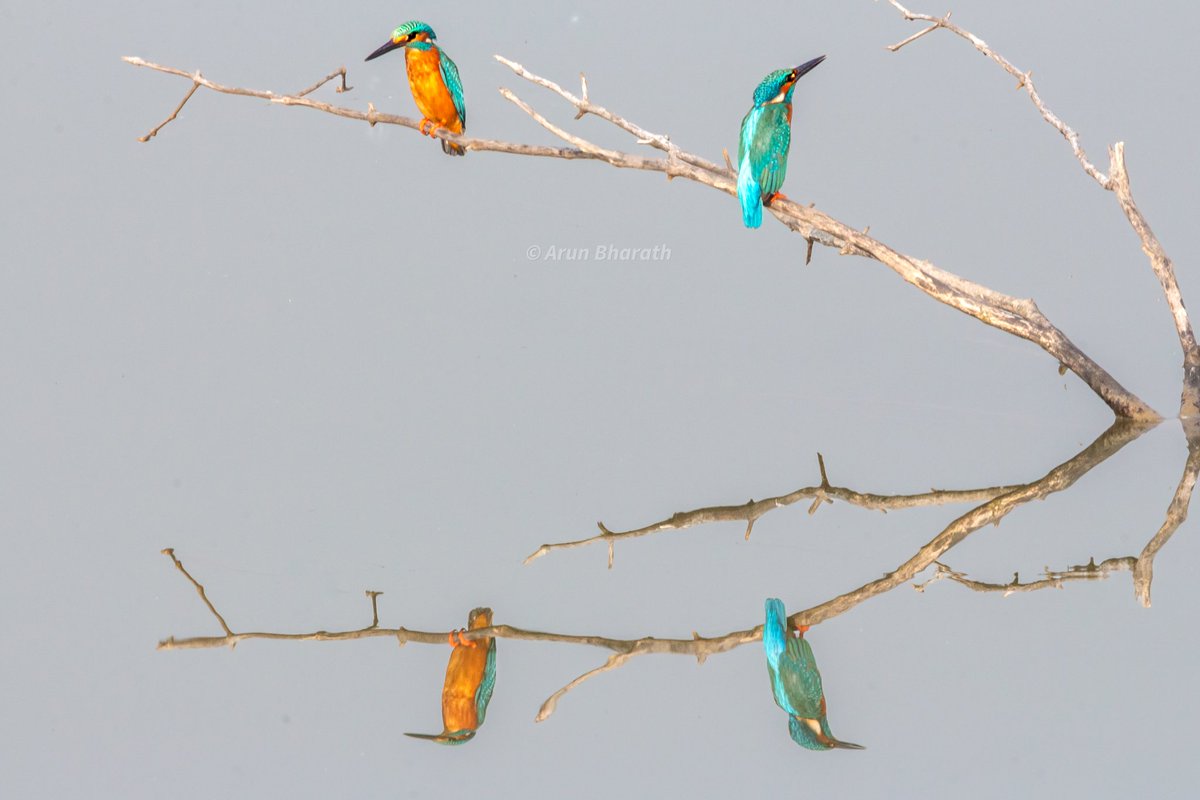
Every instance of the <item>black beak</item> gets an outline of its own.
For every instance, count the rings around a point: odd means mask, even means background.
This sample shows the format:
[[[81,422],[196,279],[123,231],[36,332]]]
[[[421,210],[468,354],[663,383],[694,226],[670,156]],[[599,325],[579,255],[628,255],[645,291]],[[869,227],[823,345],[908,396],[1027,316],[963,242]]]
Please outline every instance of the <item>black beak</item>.
[[[390,39],[390,40],[378,48],[368,56],[366,57],[365,61],[370,61],[388,52],[404,45],[406,41],[397,42]]]
[[[795,68],[794,73],[797,80],[824,61],[826,57],[825,55],[821,55]]]

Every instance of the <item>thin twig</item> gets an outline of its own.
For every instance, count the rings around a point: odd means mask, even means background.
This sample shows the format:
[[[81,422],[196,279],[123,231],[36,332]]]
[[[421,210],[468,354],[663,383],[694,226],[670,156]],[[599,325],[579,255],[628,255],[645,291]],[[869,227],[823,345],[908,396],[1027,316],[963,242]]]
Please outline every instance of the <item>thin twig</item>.
[[[558,702],[565,694],[591,678],[603,673],[611,671],[622,666],[633,657],[644,654],[645,650],[637,649],[611,655],[604,664],[577,677],[555,692],[543,702],[535,718],[535,722],[541,722],[548,718],[557,708]]]
[[[1031,100],[1047,123],[1055,127],[1070,145],[1075,156],[1085,171],[1103,187],[1108,188],[1109,179],[1088,160],[1086,153],[1080,144],[1078,134],[1053,113],[1042,100],[1031,77],[1031,72],[1021,71],[1004,57],[995,51],[981,38],[949,21],[949,13],[942,18],[910,11],[896,0],[887,0],[891,5],[901,12],[906,20],[930,22],[932,27],[922,31],[922,35],[941,28],[947,30],[968,41],[981,53],[996,63],[1018,80],[1018,87],[1025,89]],[[899,50],[898,46],[887,49]]]
[[[948,22],[951,12],[947,12],[945,16],[926,28],[893,45],[887,46],[888,51],[896,52],[903,47],[944,26]]]
[[[184,106],[202,84],[196,80],[175,109],[164,121],[143,136],[139,137],[138,141],[144,143],[150,141],[164,127],[171,122],[176,119],[178,115]],[[199,78],[199,73],[197,73],[197,78]]]
[[[1131,226],[1137,235],[1163,290],[1184,356],[1180,417],[1200,416],[1200,350],[1186,311],[1170,259],[1133,200],[1124,158],[1124,143],[1118,142],[1110,150],[1110,174],[1105,176],[1088,158],[1077,133],[1050,110],[1039,94],[1032,78],[1032,71],[1022,71],[973,33],[949,22],[949,12],[943,19],[912,12],[896,0],[888,0],[908,21],[925,21],[934,23],[931,27],[889,49],[896,51],[901,46],[939,28],[943,28],[968,41],[980,52],[1018,80],[1018,89],[1024,89],[1041,116],[1064,137],[1084,171],[1103,188],[1114,192]]]
[[[346,68],[343,66],[328,75],[311,86],[295,94],[294,97],[303,97],[317,90],[326,83],[335,78],[340,77],[340,84],[334,89],[338,93],[344,93],[354,88],[347,85],[347,75]]]
[[[205,589],[184,567],[182,563],[175,555],[173,548],[165,548],[161,552],[169,557],[177,568],[191,583],[205,604],[218,621],[227,637],[234,635],[223,616],[218,612],[207,596]]]
[[[372,607],[372,613],[373,617],[372,621],[371,628],[377,628],[379,623],[377,597],[383,593],[382,591],[366,590],[365,594],[370,599]]]

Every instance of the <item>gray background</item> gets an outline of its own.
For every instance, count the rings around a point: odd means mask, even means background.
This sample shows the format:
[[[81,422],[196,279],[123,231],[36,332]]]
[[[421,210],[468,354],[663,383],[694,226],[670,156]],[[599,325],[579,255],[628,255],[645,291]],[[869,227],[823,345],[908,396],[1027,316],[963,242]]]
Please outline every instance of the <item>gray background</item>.
[[[0,600],[8,618],[1,670],[0,794],[13,797],[417,796],[885,796],[1190,796],[1195,786],[1196,530],[1187,524],[1157,559],[1153,610],[1136,605],[1127,577],[1004,599],[941,583],[921,595],[904,586],[812,631],[837,735],[868,745],[866,753],[810,753],[794,746],[771,699],[758,646],[709,660],[648,657],[581,687],[542,725],[531,719],[547,694],[606,655],[593,649],[501,641],[497,691],[482,733],[465,748],[437,748],[400,735],[436,729],[446,649],[376,640],[335,644],[250,642],[233,651],[155,653],[158,638],[218,632],[211,617],[159,550],[174,545],[236,629],[303,630],[358,627],[370,619],[364,588],[382,589],[383,624],[447,630],[484,602],[506,623],[546,630],[621,636],[715,634],[756,624],[768,594],[798,610],[890,571],[963,509],[876,514],[842,506],[772,513],[745,543],[736,524],[662,535],[621,546],[610,573],[601,547],[520,563],[541,542],[590,535],[596,519],[627,528],[691,507],[779,493],[816,481],[815,451],[824,452],[834,481],[877,493],[1030,481],[1072,455],[1108,425],[1108,409],[1039,350],[934,303],[879,266],[821,250],[803,267],[803,242],[769,219],[758,233],[742,229],[735,200],[699,186],[592,164],[477,154],[454,160],[412,132],[201,92],[152,144],[135,141],[174,108],[188,83],[122,64],[128,53],[251,87],[293,92],[346,63],[354,92],[320,98],[413,115],[400,55],[361,63],[400,21],[427,19],[462,70],[473,135],[549,143],[549,136],[494,91],[505,84],[553,118],[603,143],[635,149],[627,137],[511,76],[490,57],[499,52],[571,87],[585,70],[595,100],[711,159],[732,146],[755,84],[768,70],[829,54],[799,88],[788,193],[917,256],[1009,293],[1030,297],[1089,354],[1164,413],[1175,411],[1181,359],[1161,293],[1113,198],[1091,182],[1009,78],[959,40],[940,33],[893,56],[882,48],[917,30],[876,2],[646,5],[609,1],[549,5],[239,3],[3,4],[0,17],[4,125],[0,310],[3,350]],[[955,17],[1036,76],[1045,97],[1106,169],[1105,145],[1125,139],[1136,194],[1196,301],[1196,59],[1187,35],[1200,21],[1195,3],[955,2]],[[1138,551],[1160,523],[1186,455],[1177,422],[1164,423],[1063,494],[1024,508],[950,552],[945,561],[986,581]],[[528,246],[593,247],[670,247],[669,262],[568,263],[527,260]]]

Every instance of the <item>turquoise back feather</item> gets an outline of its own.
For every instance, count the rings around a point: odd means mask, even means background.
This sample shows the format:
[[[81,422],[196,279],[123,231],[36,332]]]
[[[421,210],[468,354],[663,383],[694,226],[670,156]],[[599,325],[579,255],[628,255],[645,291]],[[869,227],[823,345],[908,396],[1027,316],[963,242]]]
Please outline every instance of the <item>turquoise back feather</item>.
[[[743,120],[739,142],[738,171],[738,193],[743,212],[743,219],[746,227],[757,228],[762,224],[762,201],[780,191],[786,177],[791,132],[788,114],[791,106],[782,102],[752,107]]]
[[[480,684],[476,691],[477,728],[484,723],[487,708],[493,693],[496,675],[496,641],[493,637],[490,643],[485,666],[484,674]]]
[[[442,78],[451,95],[456,110],[465,130],[467,118],[462,84],[457,66],[444,51],[439,48],[439,65]]]

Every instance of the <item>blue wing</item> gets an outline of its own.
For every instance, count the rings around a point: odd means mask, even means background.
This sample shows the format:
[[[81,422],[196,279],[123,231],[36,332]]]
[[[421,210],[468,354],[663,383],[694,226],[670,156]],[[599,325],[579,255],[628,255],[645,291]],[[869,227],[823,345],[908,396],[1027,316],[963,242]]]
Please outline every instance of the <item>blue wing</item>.
[[[823,689],[821,679],[811,647],[804,638],[789,637],[784,652],[780,657],[777,670],[780,689],[789,703],[784,708],[794,716],[816,719],[822,717],[821,701],[823,697]]]
[[[496,642],[493,637],[489,646],[483,677],[476,691],[477,727],[482,726],[485,719],[487,707],[493,694],[496,674]]]
[[[788,154],[790,147],[790,122],[788,118],[788,105],[784,103],[773,103],[763,107],[761,113],[749,142],[750,166],[761,188],[762,197],[767,198],[781,190],[786,176]]]
[[[440,73],[443,81],[450,93],[457,113],[465,129],[467,118],[462,84],[457,67],[444,51],[439,48],[439,61]]]

